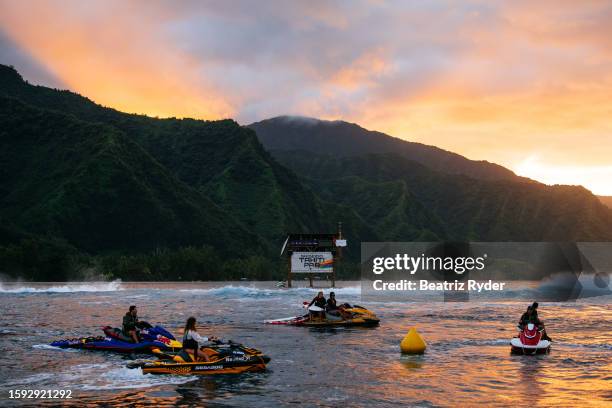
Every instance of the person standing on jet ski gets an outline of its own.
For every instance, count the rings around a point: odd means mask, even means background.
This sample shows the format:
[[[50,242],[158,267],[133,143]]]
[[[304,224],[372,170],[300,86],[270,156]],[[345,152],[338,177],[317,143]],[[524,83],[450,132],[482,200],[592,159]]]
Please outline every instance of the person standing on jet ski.
[[[122,330],[125,335],[131,337],[134,343],[139,343],[139,339],[137,330],[137,326],[139,323],[137,315],[137,309],[135,305],[131,305],[128,311],[123,318],[122,326]]]
[[[309,309],[313,304],[318,307],[322,309],[322,311],[318,312],[312,312],[310,313],[316,314],[321,318],[325,318],[325,311],[327,302],[322,291],[319,291],[316,297],[312,300],[308,306]]]

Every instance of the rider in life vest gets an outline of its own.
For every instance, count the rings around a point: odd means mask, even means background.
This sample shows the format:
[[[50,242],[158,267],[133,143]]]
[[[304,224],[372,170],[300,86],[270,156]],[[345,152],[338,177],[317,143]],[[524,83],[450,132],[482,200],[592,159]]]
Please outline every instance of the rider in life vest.
[[[527,324],[532,323],[536,325],[542,332],[542,339],[547,340],[551,340],[549,336],[546,333],[544,322],[539,319],[537,310],[538,308],[538,302],[534,302],[531,306],[528,306],[527,310],[521,317],[518,324],[519,328],[522,330]]]

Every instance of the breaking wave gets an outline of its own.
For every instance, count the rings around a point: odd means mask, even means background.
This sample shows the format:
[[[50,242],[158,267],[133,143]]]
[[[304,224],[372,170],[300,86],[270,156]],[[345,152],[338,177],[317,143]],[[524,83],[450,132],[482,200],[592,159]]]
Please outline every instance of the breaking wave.
[[[558,293],[571,293],[574,298],[585,298],[610,295],[612,292],[609,277],[605,274],[581,274],[577,277],[574,273],[558,273],[542,281],[538,289],[541,293],[554,295]]]
[[[146,388],[169,384],[180,384],[195,380],[196,376],[158,376],[151,374],[144,374],[140,368],[130,369],[126,367],[114,367],[109,363],[101,364],[82,364],[70,367],[65,370],[54,373],[40,373],[6,382],[2,385],[10,387],[18,387],[23,386],[32,387],[37,386],[41,388],[48,387],[50,383],[56,388],[91,390],[106,390]]]
[[[110,282],[75,282],[54,286],[19,286],[23,284],[12,284],[0,283],[0,293],[56,293],[89,292],[111,292],[123,290],[121,279]]]
[[[227,285],[222,287],[206,289],[182,289],[178,291],[182,292],[204,294],[222,297],[238,297],[263,298],[281,296],[292,296],[301,295],[311,299],[319,290],[323,290],[327,293],[332,290],[338,295],[361,295],[361,286],[355,286],[340,288],[326,288],[322,289],[314,288],[277,288],[277,289],[242,286]]]

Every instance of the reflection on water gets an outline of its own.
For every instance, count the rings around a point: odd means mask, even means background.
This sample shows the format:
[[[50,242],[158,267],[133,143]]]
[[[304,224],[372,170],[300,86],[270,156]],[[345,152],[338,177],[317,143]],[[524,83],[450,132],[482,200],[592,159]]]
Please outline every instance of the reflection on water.
[[[401,356],[400,359],[401,364],[407,369],[410,370],[415,370],[416,375],[418,370],[423,368],[424,361],[424,357],[421,355],[410,355],[408,356]]]
[[[73,389],[74,405],[88,404],[178,406],[183,405],[268,406],[298,403],[323,406],[396,406],[402,404],[421,406],[608,406],[612,401],[612,312],[608,301],[540,305],[540,309],[554,342],[551,354],[542,356],[510,356],[508,341],[515,333],[515,323],[525,305],[506,298],[487,303],[371,303],[363,305],[376,311],[383,321],[379,328],[338,328],[330,330],[262,325],[264,319],[283,317],[302,312],[301,302],[314,296],[311,289],[276,289],[271,282],[241,286],[220,284],[129,284],[117,282],[98,286],[69,284],[56,286],[0,287],[0,349],[5,357],[0,368],[0,395],[4,403],[9,389]],[[55,349],[45,346],[54,339],[101,333],[100,327],[108,324],[119,325],[128,304],[137,304],[142,318],[165,326],[176,333],[190,315],[195,315],[204,327],[202,331],[259,348],[272,357],[268,372],[236,376],[194,377],[143,375],[141,371],[124,368],[131,357],[107,353]],[[426,354],[419,356],[402,356],[399,352],[399,343],[410,326],[416,326],[429,345]],[[335,291],[340,302],[361,303],[358,284]],[[21,401],[25,405],[53,405],[57,402]]]

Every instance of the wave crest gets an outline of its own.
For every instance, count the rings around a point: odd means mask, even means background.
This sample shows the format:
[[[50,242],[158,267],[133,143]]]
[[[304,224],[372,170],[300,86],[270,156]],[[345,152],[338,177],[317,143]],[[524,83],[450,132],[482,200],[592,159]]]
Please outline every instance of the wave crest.
[[[328,293],[333,290],[337,295],[361,295],[361,287],[359,286],[340,288],[327,288],[323,289],[315,288],[279,288],[275,289],[271,288],[260,288],[245,286],[226,285],[221,287],[202,289],[181,289],[180,292],[196,293],[224,297],[239,297],[262,298],[277,296],[292,296],[301,295],[308,299],[314,297],[320,289]]]
[[[44,287],[24,286],[18,286],[15,284],[6,284],[0,283],[0,293],[52,293],[92,292],[110,292],[124,290],[121,280],[115,280],[110,282],[74,282],[61,285]]]

